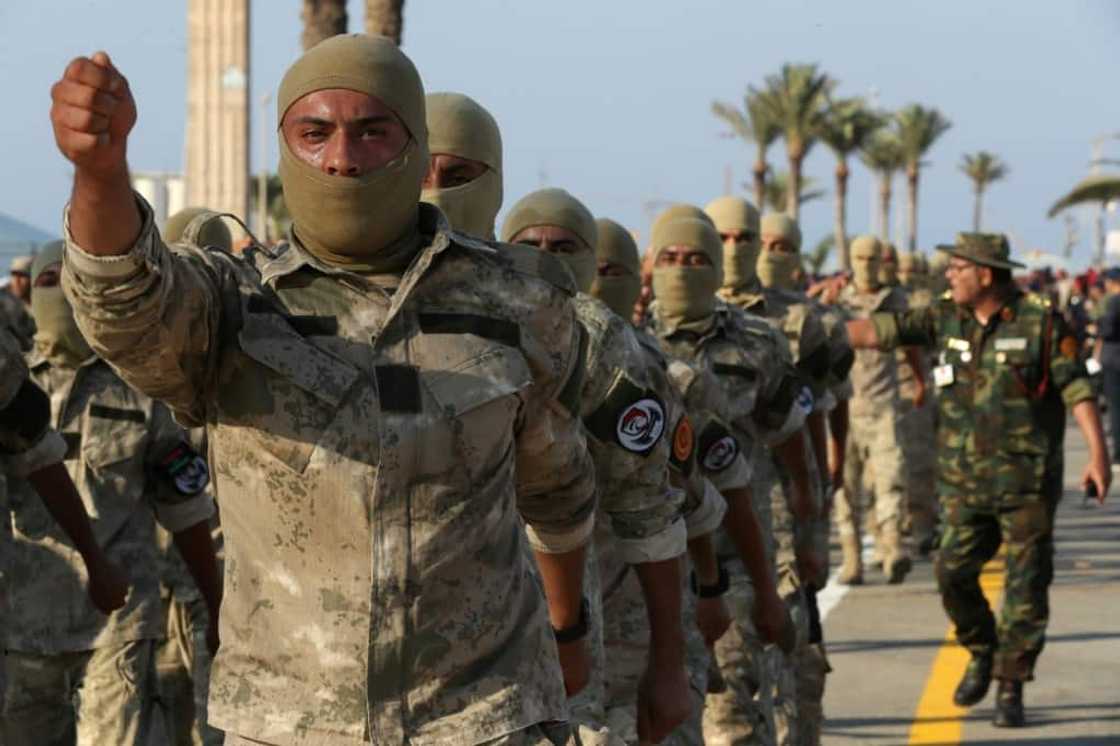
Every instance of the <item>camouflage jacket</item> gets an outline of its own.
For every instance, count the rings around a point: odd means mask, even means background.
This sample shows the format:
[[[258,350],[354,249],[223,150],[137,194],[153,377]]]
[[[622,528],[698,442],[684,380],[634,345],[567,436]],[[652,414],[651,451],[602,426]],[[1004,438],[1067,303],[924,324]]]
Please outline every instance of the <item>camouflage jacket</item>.
[[[585,544],[592,531],[595,505],[592,465],[577,417],[581,381],[569,275],[554,258],[527,247],[501,247],[451,232],[437,209],[421,204],[419,228],[425,243],[391,294],[360,275],[323,264],[295,244],[233,256],[215,250],[167,249],[143,203],[144,225],[134,247],[124,256],[98,259],[69,242],[63,279],[85,337],[134,386],[169,403],[181,422],[206,425],[226,550],[220,650],[214,664],[210,693],[210,722],[224,730],[278,744],[471,743],[565,715],[565,697],[546,606],[524,545],[526,534],[538,551],[564,552]]]
[[[669,484],[669,467],[673,432],[685,412],[664,375],[664,361],[644,349],[630,324],[589,294],[577,293],[573,305],[578,323],[585,334],[580,414],[589,435],[588,446],[594,462],[599,509],[608,518],[619,557],[628,564],[662,561],[684,553],[687,532],[681,519],[682,493]]]
[[[49,654],[80,651],[136,640],[159,638],[163,633],[155,527],[156,516],[169,531],[179,531],[209,518],[213,511],[206,464],[189,446],[184,432],[172,419],[166,407],[130,389],[107,365],[94,357],[77,369],[55,367],[33,352],[30,362],[32,377],[50,398],[51,420],[66,442],[65,464],[89,515],[94,537],[109,558],[128,573],[130,592],[125,606],[106,617],[94,608],[87,595],[85,564],[29,484],[23,480],[11,482],[10,499],[13,538],[8,565],[10,604],[6,644],[9,649]]]
[[[848,338],[845,323],[848,317],[842,308],[836,305],[827,305],[814,299],[813,304],[818,311],[828,339],[829,357],[828,390],[836,401],[849,401],[854,393],[850,378],[850,373],[855,361],[855,351],[852,347]]]
[[[916,393],[916,386],[914,373],[905,350],[901,348],[895,351],[898,368],[899,394],[903,403],[912,402]],[[917,309],[929,306],[934,300],[931,292],[924,288],[917,288],[911,289],[900,285],[899,289],[905,300],[908,309]],[[923,350],[920,359],[923,365],[923,369],[928,386],[932,388],[930,377],[933,361],[933,353],[928,350]],[[927,390],[927,395],[931,395],[936,392]],[[931,400],[933,396],[926,396]]]
[[[1045,298],[1010,289],[1002,310],[982,326],[969,311],[955,305],[948,293],[932,306],[896,314],[878,314],[872,317],[883,350],[898,345],[921,345],[935,348],[940,355],[934,377],[938,392],[939,494],[988,504],[1013,505],[1032,499],[1060,495],[1065,408],[1094,396],[1065,322]]]
[[[898,403],[898,363],[893,352],[863,349],[855,351],[855,360],[850,372],[854,394],[849,403],[849,410],[852,416],[873,415],[881,412],[886,408],[895,408]],[[891,287],[884,287],[873,293],[861,293],[852,285],[847,285],[841,293],[839,303],[851,318],[860,319],[867,318],[874,313],[899,313],[907,308],[901,291]]]

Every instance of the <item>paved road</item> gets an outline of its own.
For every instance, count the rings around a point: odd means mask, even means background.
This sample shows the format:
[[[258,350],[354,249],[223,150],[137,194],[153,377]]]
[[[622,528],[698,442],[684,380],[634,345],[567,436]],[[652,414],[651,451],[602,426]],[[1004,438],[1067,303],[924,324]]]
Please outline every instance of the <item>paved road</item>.
[[[930,561],[921,561],[903,586],[886,586],[880,574],[868,572],[868,584],[841,595],[831,590],[825,632],[834,673],[829,677],[825,705],[828,718],[822,742],[827,746],[851,746],[857,744],[1032,744],[1040,746],[1087,746],[1120,745],[1120,496],[1104,506],[1084,507],[1077,482],[1086,459],[1081,434],[1071,429],[1067,435],[1066,493],[1058,513],[1055,584],[1051,588],[1051,621],[1047,645],[1036,670],[1036,681],[1025,687],[1028,727],[1018,730],[996,729],[991,724],[994,693],[970,711],[953,707],[951,696],[968,656],[952,639],[936,590]],[[1000,568],[991,566],[983,577],[986,592],[997,599],[1002,586]]]

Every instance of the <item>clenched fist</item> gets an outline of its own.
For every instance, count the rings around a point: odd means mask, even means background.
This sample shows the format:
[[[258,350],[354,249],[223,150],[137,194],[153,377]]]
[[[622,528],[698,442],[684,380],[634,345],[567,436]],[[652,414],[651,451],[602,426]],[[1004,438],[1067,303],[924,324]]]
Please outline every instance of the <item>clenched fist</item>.
[[[117,71],[106,53],[97,51],[91,58],[81,57],[74,59],[67,67],[61,79],[52,88],[51,122],[57,144],[63,155],[73,163],[78,171],[89,177],[107,177],[119,175],[126,169],[126,151],[127,137],[136,121],[136,107],[126,79]]]

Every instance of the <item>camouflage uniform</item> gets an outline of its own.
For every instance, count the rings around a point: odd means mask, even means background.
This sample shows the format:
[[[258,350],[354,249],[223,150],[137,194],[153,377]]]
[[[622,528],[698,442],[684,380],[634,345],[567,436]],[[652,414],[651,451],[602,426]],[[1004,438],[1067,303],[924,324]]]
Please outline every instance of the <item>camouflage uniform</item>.
[[[1048,589],[1053,573],[1053,515],[1061,494],[1065,408],[1092,398],[1092,390],[1064,321],[1045,298],[1009,287],[1001,310],[984,326],[946,294],[936,304],[902,314],[872,316],[882,349],[898,345],[925,345],[938,349],[938,489],[945,525],[936,570],[943,603],[956,628],[957,639],[975,655],[994,655],[993,675],[1003,680],[1030,680],[1043,643],[1048,614]],[[1007,548],[1007,565],[1003,607],[998,626],[978,583],[982,566],[995,555],[1002,542]]]
[[[451,233],[437,209],[419,205],[420,250],[389,293],[372,278],[322,263],[293,242],[269,252],[252,247],[239,257],[181,246],[174,254],[159,240],[149,207],[138,198],[144,223],[135,245],[124,256],[94,258],[69,241],[63,279],[84,335],[134,386],[169,403],[182,423],[206,426],[226,542],[220,650],[214,662],[210,694],[210,723],[236,735],[275,744],[446,743],[536,743],[546,722],[564,718],[566,698],[544,599],[524,547],[526,538],[540,552],[567,552],[587,543],[595,518],[592,466],[577,418],[579,384],[570,277],[553,258],[526,247],[496,245]]]
[[[62,743],[76,736],[81,743],[147,744],[155,718],[154,646],[163,633],[154,514],[169,531],[180,531],[209,518],[213,511],[205,462],[190,448],[183,430],[174,423],[167,408],[131,390],[105,363],[93,357],[76,369],[52,365],[36,352],[30,359],[31,376],[50,398],[52,420],[67,444],[66,465],[90,516],[94,535],[110,560],[128,572],[130,589],[126,605],[106,618],[89,601],[84,563],[27,482],[13,483],[10,496],[13,534],[7,577],[11,601],[6,638],[6,661],[11,684],[4,709],[4,733],[7,744]],[[82,692],[76,709],[71,699]]]
[[[612,742],[607,727],[606,655],[604,649],[604,608],[600,578],[622,576],[630,565],[668,560],[683,555],[686,548],[686,527],[680,516],[683,494],[668,483],[668,467],[672,442],[671,430],[685,413],[664,372],[661,354],[643,347],[629,322],[611,312],[605,304],[584,293],[577,293],[573,302],[576,318],[586,338],[582,346],[583,386],[580,396],[580,414],[588,434],[588,445],[594,464],[600,506],[593,552],[589,552],[584,591],[589,601],[593,666],[588,686],[568,701],[573,720],[579,724],[581,740],[585,745]]]
[[[872,350],[857,350],[851,373],[854,395],[849,401],[850,423],[846,457],[843,496],[835,502],[835,515],[839,533],[859,537],[863,528],[864,512],[869,506],[878,541],[901,552],[901,536],[905,514],[905,474],[898,432],[898,364],[893,354]],[[884,287],[872,293],[860,293],[852,284],[842,291],[839,302],[852,318],[866,318],[875,312],[900,312],[905,310],[905,300],[896,288]],[[890,575],[889,564],[896,559],[884,554],[884,571]]]
[[[651,330],[669,356],[679,358],[715,375],[728,402],[729,423],[740,448],[751,455],[755,470],[764,460],[756,455],[754,444],[778,442],[799,429],[807,412],[796,404],[801,387],[789,356],[788,344],[777,329],[722,302],[717,308],[711,327],[703,332],[667,329],[659,322],[655,304],[651,319]],[[715,646],[717,663],[728,690],[709,695],[705,715],[705,740],[710,743],[773,743],[773,705],[769,698],[779,674],[779,661],[773,653],[764,650],[752,623],[753,590],[738,558],[722,549],[731,578],[731,589],[725,597],[733,613],[733,626]],[[752,490],[754,505],[767,538],[766,553],[773,563],[774,552],[769,485],[761,491],[756,484]]]
[[[24,352],[30,351],[33,345],[33,340],[36,330],[36,326],[26,304],[14,295],[6,288],[1,288],[0,293],[0,318],[9,332],[13,335]]]

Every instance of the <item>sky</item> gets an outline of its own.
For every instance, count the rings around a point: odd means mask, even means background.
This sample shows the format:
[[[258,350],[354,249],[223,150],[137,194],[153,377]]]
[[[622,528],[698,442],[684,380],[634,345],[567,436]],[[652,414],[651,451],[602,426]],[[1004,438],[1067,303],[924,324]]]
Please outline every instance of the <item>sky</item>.
[[[585,202],[596,215],[613,217],[645,236],[656,208],[674,200],[703,204],[724,192],[729,167],[735,190],[748,196],[754,146],[731,137],[709,110],[713,99],[740,102],[748,85],[758,85],[785,62],[815,62],[839,82],[838,95],[867,95],[889,110],[914,102],[940,109],[954,127],[932,147],[922,174],[919,214],[919,247],[928,250],[971,226],[971,184],[958,169],[962,154],[985,149],[1000,155],[1011,167],[1010,177],[989,188],[984,225],[1010,234],[1016,251],[1062,249],[1066,225],[1045,215],[1050,204],[1088,173],[1093,138],[1120,130],[1120,97],[1116,86],[1120,8],[1117,0],[943,0],[917,3],[819,0],[564,0],[406,0],[403,47],[417,65],[428,89],[467,92],[490,110],[501,125],[505,148],[505,207],[541,185],[564,187]],[[0,77],[8,104],[0,121],[1,160],[9,177],[0,181],[0,211],[57,235],[72,171],[54,146],[48,118],[50,88],[72,57],[105,48],[128,79],[138,101],[139,119],[129,144],[130,165],[137,170],[182,170],[186,73],[185,0],[54,0],[41,3],[0,3]],[[251,0],[251,93],[255,117],[266,115],[268,169],[276,167],[275,112],[258,105],[299,53],[300,0]],[[805,170],[828,194],[802,208],[803,231],[809,246],[832,231],[834,156],[819,144],[806,161]],[[849,233],[873,230],[873,179],[857,160],[850,189]],[[1083,208],[1075,264],[1087,261],[1093,229]],[[905,182],[897,178],[893,223],[902,237]],[[253,120],[252,167],[260,168],[259,119]],[[362,2],[350,1],[350,29],[362,29]],[[769,154],[773,168],[786,170],[781,142]],[[1120,160],[1120,139],[1105,144],[1104,156]]]

